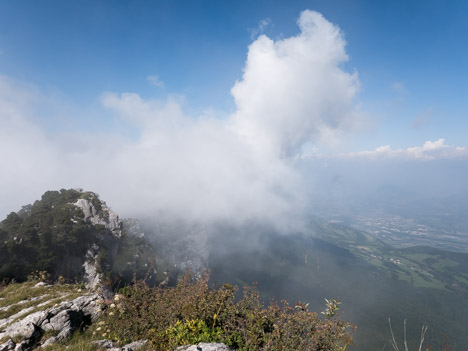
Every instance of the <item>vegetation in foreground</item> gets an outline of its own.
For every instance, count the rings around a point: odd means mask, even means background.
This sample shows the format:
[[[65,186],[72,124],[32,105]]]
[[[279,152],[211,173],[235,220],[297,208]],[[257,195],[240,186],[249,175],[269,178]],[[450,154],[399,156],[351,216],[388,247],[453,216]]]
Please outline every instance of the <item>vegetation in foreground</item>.
[[[47,346],[43,350],[52,351],[94,351],[101,348],[92,341],[107,339],[121,345],[146,338],[150,341],[140,351],[161,350],[173,350],[178,346],[203,342],[222,342],[237,350],[318,350],[343,351],[351,344],[354,327],[336,317],[340,302],[334,299],[326,300],[325,319],[320,319],[318,315],[307,310],[308,304],[299,303],[293,308],[284,302],[280,305],[273,303],[266,309],[259,300],[259,292],[254,288],[245,288],[242,294],[238,294],[238,289],[226,284],[218,288],[209,287],[207,274],[196,280],[187,273],[175,287],[151,288],[142,282],[123,288],[113,299],[105,302],[107,307],[101,318],[91,326],[84,326],[74,333],[71,339],[64,344],[60,343]],[[11,283],[7,285],[0,285],[0,305],[4,318],[18,312],[17,308],[23,309],[41,303],[46,297],[51,303],[44,305],[42,310],[67,299],[72,299],[79,296],[85,292],[82,285],[57,284],[34,287],[39,280],[33,280],[23,283]],[[390,345],[394,351],[408,350],[406,339],[406,321],[405,319],[403,344],[396,341],[390,324]],[[423,327],[420,339],[417,343],[419,351],[432,350],[429,344],[424,345],[424,337],[428,327]],[[446,341],[442,347],[442,351],[452,351],[456,349]],[[49,331],[40,336],[42,342],[55,334]]]
[[[105,317],[94,327],[92,332],[96,338],[108,338],[123,344],[140,339],[148,339],[155,350],[171,350],[181,345],[194,344],[201,342],[222,342],[236,350],[315,350],[342,351],[351,344],[353,327],[349,323],[333,317],[337,309],[336,305],[328,306],[325,320],[320,319],[317,313],[307,311],[307,304],[297,303],[294,309],[285,302],[278,304],[273,301],[267,309],[261,303],[256,288],[246,287],[240,297],[236,299],[237,288],[226,284],[218,288],[210,288],[207,274],[195,280],[187,273],[174,288],[151,288],[141,282],[125,288],[115,297],[115,301],[110,305]]]
[[[242,294],[237,294],[237,288],[226,284],[218,288],[209,287],[207,274],[196,280],[188,272],[175,287],[151,288],[141,281],[124,288],[109,302],[101,319],[87,328],[80,328],[66,344],[56,344],[45,347],[49,351],[67,350],[91,351],[100,348],[92,341],[107,339],[122,345],[138,340],[147,339],[150,343],[142,350],[172,350],[182,345],[195,344],[202,342],[221,342],[237,350],[311,350],[344,351],[352,342],[351,334],[354,328],[350,324],[335,317],[339,303],[335,300],[328,301],[324,321],[315,313],[307,311],[307,304],[298,303],[294,308],[283,301],[281,305],[274,302],[266,309],[260,301],[256,288],[246,287]],[[35,298],[45,295],[50,298],[52,293],[65,297],[76,297],[77,292],[81,292],[82,286],[68,285],[49,285],[32,289],[38,280],[22,283],[11,283],[5,286],[0,286],[1,301],[3,306],[30,306],[26,301],[38,303]],[[42,341],[51,336],[47,332],[40,337]]]

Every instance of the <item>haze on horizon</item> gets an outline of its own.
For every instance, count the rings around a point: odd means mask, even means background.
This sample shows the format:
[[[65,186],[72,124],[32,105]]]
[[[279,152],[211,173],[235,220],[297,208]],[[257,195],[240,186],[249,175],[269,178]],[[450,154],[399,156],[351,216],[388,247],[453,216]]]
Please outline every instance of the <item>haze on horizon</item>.
[[[284,12],[278,3],[269,8],[261,1],[251,7],[244,1],[238,7],[207,2],[208,12],[199,11],[195,3],[185,8],[166,2],[140,5],[101,3],[88,3],[77,11],[72,6],[51,1],[38,11],[36,5],[0,4],[0,157],[2,161],[0,218],[36,199],[46,190],[79,187],[96,192],[122,216],[166,216],[204,222],[218,220],[239,223],[253,219],[272,224],[283,230],[294,229],[298,219],[324,203],[352,207],[355,202],[387,196],[389,188],[398,189],[402,197],[436,200],[467,193],[468,150],[465,138],[468,128],[462,94],[468,83],[462,79],[468,50],[461,45],[468,29],[460,10],[465,4],[442,5],[429,1],[423,9],[414,2],[385,5],[391,20],[384,21],[383,9],[369,1],[361,1],[362,8],[337,1],[326,4],[296,1]],[[376,48],[377,40],[388,45]],[[420,40],[409,48],[416,36]],[[23,19],[14,24],[12,17]]]

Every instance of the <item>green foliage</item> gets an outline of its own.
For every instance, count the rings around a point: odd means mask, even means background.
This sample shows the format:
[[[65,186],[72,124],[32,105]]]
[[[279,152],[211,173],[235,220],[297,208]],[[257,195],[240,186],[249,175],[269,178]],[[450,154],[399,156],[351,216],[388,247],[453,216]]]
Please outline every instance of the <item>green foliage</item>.
[[[335,299],[333,299],[329,300],[325,298],[326,304],[326,310],[320,313],[326,316],[326,318],[331,318],[335,316],[339,309],[338,305],[342,304],[341,303],[341,302]]]
[[[89,333],[78,331],[76,331],[72,336],[70,340],[65,343],[56,343],[45,347],[41,347],[40,349],[46,351],[94,351],[98,349],[96,345],[92,343],[92,335]],[[47,335],[43,335],[41,340],[47,340]],[[49,334],[53,336],[53,333]]]
[[[146,239],[125,235],[120,238],[119,246],[115,261],[111,260],[109,241],[110,231],[103,225],[93,224],[89,221],[85,221],[83,211],[73,204],[80,198],[86,199],[92,203],[98,214],[102,217],[107,215],[97,194],[73,190],[63,190],[57,191],[48,191],[37,201],[32,205],[25,206],[19,211],[10,213],[4,221],[0,222],[0,281],[24,281],[29,279],[47,281],[79,281],[83,273],[82,267],[87,251],[91,248],[98,248],[98,254],[95,261],[98,271],[107,281],[111,285],[121,281],[129,283],[134,279],[133,274],[138,279],[144,279],[154,284],[156,280],[154,265],[155,261],[153,248]]]
[[[79,272],[62,263],[71,257],[83,259],[90,246],[94,244],[100,244],[98,237],[99,229],[88,222],[84,220],[82,210],[72,204],[81,197],[90,195],[73,190],[63,190],[57,191],[49,191],[44,194],[41,199],[32,205],[26,206],[17,213],[11,212],[5,220],[0,223],[0,279],[23,281],[33,272],[40,272],[45,271],[51,274],[53,281],[62,276],[69,280],[73,280]]]
[[[197,344],[201,342],[208,342],[221,341],[222,330],[218,327],[214,328],[209,327],[204,320],[197,319],[195,320],[187,320],[183,322],[179,320],[175,322],[175,324],[170,326],[159,335],[152,335],[157,332],[154,328],[149,331],[150,339],[155,340],[160,340],[160,342],[165,344],[168,349],[173,349],[180,345]]]
[[[123,289],[109,309],[104,323],[110,331],[110,336],[113,340],[125,343],[135,340],[149,338],[155,350],[169,350],[181,345],[202,342],[223,342],[234,349],[243,350],[344,350],[352,341],[350,333],[352,329],[350,324],[339,319],[329,319],[322,321],[316,313],[310,312],[305,308],[297,309],[290,306],[284,301],[280,304],[273,302],[267,308],[261,303],[258,291],[251,287],[245,287],[241,298],[235,299],[238,289],[226,284],[218,288],[209,287],[207,274],[195,280],[187,273],[174,288],[151,288],[141,282]]]

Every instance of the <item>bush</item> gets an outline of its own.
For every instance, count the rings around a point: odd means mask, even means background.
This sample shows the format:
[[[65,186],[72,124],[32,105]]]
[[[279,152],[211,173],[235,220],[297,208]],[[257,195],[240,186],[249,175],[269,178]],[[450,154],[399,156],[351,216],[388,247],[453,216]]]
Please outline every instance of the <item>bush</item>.
[[[153,347],[158,350],[171,350],[181,345],[203,342],[222,342],[234,349],[243,350],[313,350],[342,351],[352,343],[351,331],[353,329],[350,324],[339,319],[329,318],[324,321],[316,314],[307,310],[307,305],[298,303],[297,308],[290,307],[284,300],[281,304],[273,302],[266,309],[260,301],[258,291],[253,287],[245,287],[241,297],[236,300],[237,287],[233,287],[227,284],[216,288],[211,288],[208,283],[209,278],[207,274],[198,279],[193,279],[188,272],[175,287],[163,288],[151,288],[141,282],[124,288],[116,297],[114,303],[110,305],[105,322],[110,331],[109,335],[115,341],[126,343],[140,339],[149,339]]]

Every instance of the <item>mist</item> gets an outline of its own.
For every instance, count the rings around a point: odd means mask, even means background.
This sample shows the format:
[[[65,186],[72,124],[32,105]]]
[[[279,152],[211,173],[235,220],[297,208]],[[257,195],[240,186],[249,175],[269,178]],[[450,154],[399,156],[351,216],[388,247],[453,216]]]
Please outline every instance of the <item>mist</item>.
[[[0,80],[0,155],[4,165],[0,177],[1,191],[4,197],[0,210],[1,217],[38,197],[46,190],[77,187],[96,192],[122,216],[157,216],[203,222],[216,221],[241,222],[255,219],[286,229],[306,207],[308,201],[304,194],[304,179],[296,167],[297,156],[305,142],[321,143],[326,139],[331,140],[357,123],[360,114],[353,100],[359,88],[358,74],[345,72],[341,66],[348,59],[345,49],[346,43],[339,28],[314,11],[303,11],[298,19],[299,33],[292,37],[274,40],[262,34],[249,45],[242,77],[234,84],[231,92],[237,109],[226,118],[210,115],[191,116],[185,113],[183,99],[173,95],[161,100],[142,97],[136,93],[103,92],[99,99],[106,114],[117,123],[123,123],[133,130],[130,134],[101,131],[73,131],[47,126],[50,117],[40,113],[51,99],[34,87],[3,76]]]
[[[465,181],[468,170],[468,163],[466,159],[440,159],[428,161],[399,159],[390,160],[386,159],[373,160],[369,159],[316,159],[303,162],[303,172],[310,172],[309,191],[314,194],[317,201],[313,204],[315,208],[322,206],[335,206],[335,208],[350,209],[359,205],[361,209],[374,209],[378,205],[384,208],[394,205],[394,200],[398,200],[402,203],[419,202],[442,201],[444,199],[465,199],[468,188]]]
[[[393,150],[386,146],[373,151],[335,156],[308,157],[303,151],[308,148],[334,148],[346,135],[358,132],[368,120],[357,101],[360,84],[357,71],[349,72],[344,69],[348,58],[344,36],[340,29],[317,12],[306,10],[301,13],[297,21],[299,32],[291,37],[276,39],[261,35],[254,39],[248,48],[242,76],[233,85],[231,92],[235,105],[234,112],[218,114],[209,112],[194,116],[187,113],[188,107],[182,96],[170,95],[163,99],[145,98],[134,92],[103,92],[98,98],[101,108],[93,114],[109,121],[111,128],[93,128],[92,118],[83,116],[83,125],[78,131],[62,127],[67,117],[61,96],[47,94],[36,87],[5,76],[0,76],[0,156],[3,162],[0,174],[0,190],[3,196],[0,206],[0,218],[37,199],[47,190],[77,187],[96,192],[122,217],[153,218],[201,223],[222,222],[232,225],[240,225],[254,221],[284,232],[301,230],[303,217],[331,202],[352,206],[354,200],[380,196],[381,189],[390,186],[404,187],[404,192],[444,194],[449,187],[452,192],[467,188],[461,179],[466,169],[466,149],[445,145],[442,139],[404,150]],[[458,179],[455,183],[451,178],[451,170]]]

